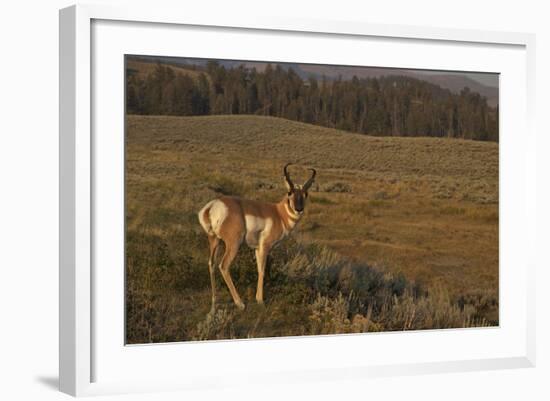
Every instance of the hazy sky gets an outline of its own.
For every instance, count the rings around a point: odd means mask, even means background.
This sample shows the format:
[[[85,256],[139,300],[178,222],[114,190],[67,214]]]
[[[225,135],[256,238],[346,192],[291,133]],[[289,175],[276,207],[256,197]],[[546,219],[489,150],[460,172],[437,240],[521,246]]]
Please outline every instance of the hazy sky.
[[[491,73],[467,73],[469,72],[464,73],[460,72],[444,71],[441,72],[437,71],[428,71],[416,70],[420,73],[423,73],[431,75],[461,75],[466,76],[480,83],[491,87],[498,88],[499,84],[499,74]]]

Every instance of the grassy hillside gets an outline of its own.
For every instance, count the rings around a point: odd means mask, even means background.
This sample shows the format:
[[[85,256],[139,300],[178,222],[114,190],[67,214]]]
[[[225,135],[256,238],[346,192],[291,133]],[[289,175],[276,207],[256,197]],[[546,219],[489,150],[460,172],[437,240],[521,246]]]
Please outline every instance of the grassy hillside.
[[[134,59],[130,57],[127,61],[126,68],[129,73],[137,74],[138,78],[145,79],[150,74],[154,72],[157,65],[157,63],[153,62],[143,61]],[[188,68],[181,67],[174,65],[168,65],[176,74],[180,73],[189,76],[193,78],[198,78],[201,72]]]
[[[281,335],[467,326],[498,323],[498,143],[425,138],[376,138],[270,117],[240,116],[176,117],[127,116],[127,251],[129,342],[140,342]],[[318,175],[305,216],[290,239],[280,246],[270,259],[266,284],[266,308],[253,306],[256,272],[252,252],[243,247],[231,271],[237,287],[249,307],[241,315],[231,308],[229,294],[220,279],[218,289],[226,303],[214,314],[209,314],[209,283],[207,267],[207,241],[197,222],[196,212],[209,200],[224,193],[276,202],[284,195],[281,166],[287,162],[297,163],[292,171],[295,182],[307,179],[306,167],[317,167]]]

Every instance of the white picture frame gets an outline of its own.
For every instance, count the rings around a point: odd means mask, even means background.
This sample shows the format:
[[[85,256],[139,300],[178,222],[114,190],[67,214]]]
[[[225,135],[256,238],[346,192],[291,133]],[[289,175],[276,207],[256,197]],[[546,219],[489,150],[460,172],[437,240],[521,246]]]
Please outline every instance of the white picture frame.
[[[221,16],[187,15],[184,10],[171,10],[152,8],[117,8],[95,5],[79,5],[60,10],[60,367],[60,390],[74,396],[128,392],[244,385],[252,376],[256,383],[281,384],[299,380],[319,380],[423,373],[528,367],[535,365],[535,315],[534,252],[530,252],[535,237],[535,133],[532,125],[534,109],[534,34],[491,32],[406,26],[375,25],[362,22],[303,20],[269,17],[240,20]],[[522,144],[511,135],[504,135],[501,144],[501,183],[506,182],[500,193],[503,220],[501,226],[501,263],[516,261],[518,269],[501,271],[501,313],[511,313],[508,319],[504,316],[500,327],[481,330],[426,331],[403,334],[392,333],[300,339],[296,338],[214,342],[184,345],[188,358],[194,361],[223,353],[229,358],[242,359],[239,374],[222,376],[215,368],[209,373],[176,359],[183,345],[157,345],[134,347],[128,352],[119,333],[120,309],[108,317],[94,301],[94,291],[106,283],[105,276],[94,274],[94,267],[111,254],[97,252],[93,242],[101,241],[102,199],[95,196],[108,190],[101,179],[101,165],[111,158],[123,157],[121,153],[105,154],[105,143],[94,138],[94,130],[101,129],[101,107],[121,110],[121,93],[113,97],[113,105],[99,105],[91,100],[95,91],[123,91],[122,86],[95,88],[92,83],[103,82],[102,64],[111,50],[118,61],[125,42],[124,31],[136,33],[156,26],[149,36],[153,45],[179,29],[193,28],[194,35],[204,35],[204,43],[213,43],[206,37],[211,30],[223,35],[262,34],[269,41],[271,35],[284,35],[293,40],[341,40],[345,51],[345,40],[384,40],[387,45],[401,41],[436,46],[444,53],[446,45],[454,48],[451,53],[478,49],[482,71],[503,72],[493,67],[498,57],[483,64],[485,48],[501,49],[509,76],[501,89],[501,122],[504,133],[513,128],[525,132]],[[387,341],[395,346],[420,348],[429,344],[442,347],[456,341],[471,345],[473,351],[465,353],[458,343],[455,353],[423,360],[412,354],[399,360],[388,355],[371,353],[371,361],[365,362],[351,355],[337,358],[343,347],[365,347],[365,338],[379,349]],[[261,352],[269,359],[286,351],[292,356],[303,354],[304,363],[287,358],[272,359],[272,369],[252,369],[244,366]],[[132,370],[141,359],[145,365],[166,361],[166,371],[153,378],[154,372]],[[425,67],[428,60],[411,60],[407,66],[401,60],[388,58],[382,66]],[[119,286],[111,291],[106,285],[102,296],[119,303]],[[452,57],[431,65],[433,69],[452,69]],[[316,351],[322,346],[327,352],[326,362],[315,360]],[[494,349],[475,349],[478,341],[494,344]],[[117,359],[117,351],[105,346],[111,341],[127,360]],[[512,249],[502,247],[516,238],[517,242]],[[214,55],[227,58],[237,53],[220,54],[221,48]],[[114,371],[102,375],[107,363]],[[169,369],[187,373],[166,375]],[[128,367],[126,375],[118,374],[123,366]],[[110,185],[124,186],[116,178]],[[118,286],[119,275],[111,282]],[[116,74],[123,75],[123,70],[116,69]]]

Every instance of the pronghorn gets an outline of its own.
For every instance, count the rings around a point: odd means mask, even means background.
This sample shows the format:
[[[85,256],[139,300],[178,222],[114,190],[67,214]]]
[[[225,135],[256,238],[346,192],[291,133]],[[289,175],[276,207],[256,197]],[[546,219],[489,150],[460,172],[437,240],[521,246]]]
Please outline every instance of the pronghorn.
[[[263,304],[263,283],[267,257],[272,247],[288,235],[293,229],[302,217],[309,189],[314,181],[316,173],[315,169],[310,169],[312,175],[302,186],[293,184],[287,170],[289,162],[283,169],[287,193],[279,203],[272,203],[225,196],[208,202],[198,213],[199,222],[207,234],[209,243],[209,259],[208,263],[212,292],[212,310],[214,310],[216,301],[215,280],[215,259],[220,240],[224,242],[225,250],[219,266],[223,278],[237,307],[244,310],[245,306],[234,285],[229,272],[230,266],[244,239],[250,248],[255,249],[255,255],[257,264],[258,276],[256,299],[259,304]]]

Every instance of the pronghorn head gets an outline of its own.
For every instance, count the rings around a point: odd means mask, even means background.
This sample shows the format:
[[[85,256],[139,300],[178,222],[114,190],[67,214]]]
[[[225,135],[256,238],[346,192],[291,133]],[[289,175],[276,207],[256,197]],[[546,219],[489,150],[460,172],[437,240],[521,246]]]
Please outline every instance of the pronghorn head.
[[[292,181],[288,172],[287,167],[292,163],[288,163],[283,167],[285,183],[287,188],[287,201],[289,206],[294,213],[301,214],[303,213],[308,195],[308,191],[315,179],[316,173],[315,169],[309,169],[312,173],[311,177],[302,185],[295,185]]]

